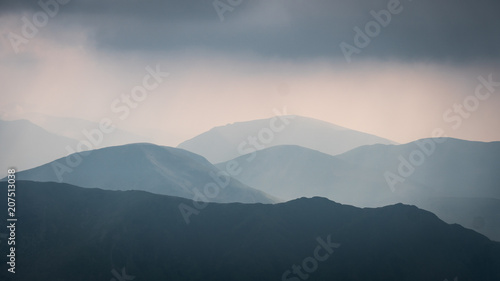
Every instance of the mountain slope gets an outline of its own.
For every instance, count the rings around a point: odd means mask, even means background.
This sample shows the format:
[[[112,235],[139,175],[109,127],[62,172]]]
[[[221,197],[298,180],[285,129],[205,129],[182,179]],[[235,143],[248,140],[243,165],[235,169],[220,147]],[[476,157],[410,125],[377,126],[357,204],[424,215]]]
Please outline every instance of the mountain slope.
[[[26,120],[8,121],[0,120],[0,142],[1,146],[0,151],[0,177],[4,177],[8,168],[27,169],[41,165],[58,158],[67,155],[66,146],[75,147],[77,142],[76,140],[51,133],[32,123]]]
[[[152,144],[130,144],[122,146],[110,147],[72,155],[57,160],[39,167],[18,173],[17,178],[26,180],[62,182],[85,187],[96,187],[113,190],[142,190],[155,193],[213,202],[238,202],[251,203],[255,202],[268,203],[275,202],[270,197],[262,192],[249,187],[236,180],[221,174],[219,170],[202,157],[184,150],[174,148],[157,146]],[[196,190],[203,195],[195,197]]]
[[[456,225],[447,225],[431,213],[400,204],[376,209],[360,209],[343,205],[320,198],[302,199],[275,205],[249,204],[210,204],[189,225],[185,224],[178,210],[179,203],[192,204],[189,200],[135,191],[122,192],[80,188],[64,184],[24,182],[17,182],[17,258],[15,280],[110,280],[118,275],[124,280],[359,280],[442,280],[446,279],[494,281],[500,279],[500,244],[491,241],[479,234]],[[0,277],[7,276],[5,255],[1,255]],[[6,201],[6,183],[0,183],[0,201]],[[0,243],[1,252],[6,252],[7,243]],[[4,212],[0,218],[6,221]]]
[[[76,118],[60,117],[56,117],[32,112],[23,114],[26,119],[52,133],[74,139],[79,140],[87,140],[87,136],[82,132],[86,131],[88,134],[92,134],[95,130],[99,130],[100,126],[98,123]],[[120,145],[131,143],[146,142],[150,142],[150,139],[132,134],[132,133],[116,128],[115,127],[111,133],[104,134],[102,140],[97,148]]]
[[[500,178],[497,170],[500,165],[499,143],[484,143],[470,142],[448,139],[439,145],[423,164],[415,168],[414,174],[395,186],[393,191],[385,177],[386,171],[393,171],[396,175],[401,155],[406,158],[424,143],[432,140],[421,140],[419,144],[413,143],[402,145],[377,145],[361,147],[347,153],[336,156],[327,155],[320,152],[297,146],[278,146],[262,150],[254,155],[247,155],[216,165],[220,170],[227,170],[227,165],[237,163],[240,174],[233,176],[244,183],[276,197],[287,200],[303,197],[320,196],[342,203],[363,207],[367,206],[378,207],[399,202],[415,205],[436,214],[448,223],[457,223],[486,235],[491,239],[500,241],[500,209],[499,188]]]
[[[472,229],[482,234],[495,241],[500,241],[500,199],[486,198],[470,198],[448,197],[428,197],[423,198],[403,200],[406,202],[412,202],[420,208],[427,210],[436,214],[442,220],[449,223],[458,223],[467,228]]]
[[[500,174],[497,169],[500,165],[500,142],[480,142],[468,141],[450,138],[442,138],[440,139],[424,139],[401,145],[377,145],[361,147],[337,156],[337,158],[358,165],[372,169],[377,169],[383,173],[390,172],[395,175],[400,175],[398,169],[401,163],[408,162],[414,170],[412,174],[408,176],[404,173],[402,175],[404,179],[415,181],[433,188],[436,195],[461,197],[484,198],[493,198],[500,199]],[[394,188],[399,189],[404,185],[397,183]],[[423,156],[421,161],[419,155]]]
[[[241,172],[234,177],[242,182],[283,200],[290,200],[302,197],[322,196],[343,203],[362,207],[369,206],[380,206],[401,201],[401,197],[415,196],[417,192],[422,192],[426,188],[408,181],[405,185],[409,188],[397,193],[392,193],[383,177],[383,173],[359,166],[317,151],[298,146],[283,145],[269,148],[257,152],[254,157],[250,155],[242,156],[227,162],[220,163],[215,166],[223,171],[227,170],[227,164],[237,163]]]
[[[203,156],[212,163],[218,163],[229,160],[256,150],[279,145],[297,145],[316,150],[327,154],[334,155],[342,153],[363,145],[374,144],[391,144],[391,141],[379,137],[345,128],[322,121],[298,116],[278,116],[272,118],[236,123],[214,128],[180,144],[178,147]]]

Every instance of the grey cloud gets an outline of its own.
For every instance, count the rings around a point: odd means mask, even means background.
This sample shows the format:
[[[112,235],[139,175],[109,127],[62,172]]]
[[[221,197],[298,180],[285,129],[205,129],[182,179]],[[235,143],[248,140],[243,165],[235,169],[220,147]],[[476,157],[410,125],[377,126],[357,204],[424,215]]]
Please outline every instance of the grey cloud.
[[[334,59],[344,59],[338,44],[342,42],[353,44],[355,26],[363,28],[368,21],[373,20],[370,11],[385,9],[389,0],[364,1],[360,0],[345,1],[331,0],[264,0],[254,1],[244,0],[230,12],[225,13],[225,20],[221,23],[211,0],[199,1],[122,1],[106,0],[79,1],[73,0],[60,11],[65,15],[55,19],[58,24],[72,28],[83,26],[91,30],[93,41],[99,49],[110,51],[125,50],[166,51],[177,51],[189,48],[200,48],[225,52],[249,51],[268,57],[303,58],[326,57]],[[500,55],[500,36],[498,32],[500,25],[500,1],[490,0],[467,1],[449,0],[400,0],[404,10],[393,17],[391,23],[358,55],[354,55],[354,59],[369,58],[391,58],[403,60],[434,60],[459,62],[473,60],[499,59]],[[10,1],[0,3],[0,13],[16,13],[41,9],[32,1]],[[274,25],[273,13],[263,13],[272,5],[281,7],[287,16],[287,21]],[[254,18],[255,24],[248,23]]]

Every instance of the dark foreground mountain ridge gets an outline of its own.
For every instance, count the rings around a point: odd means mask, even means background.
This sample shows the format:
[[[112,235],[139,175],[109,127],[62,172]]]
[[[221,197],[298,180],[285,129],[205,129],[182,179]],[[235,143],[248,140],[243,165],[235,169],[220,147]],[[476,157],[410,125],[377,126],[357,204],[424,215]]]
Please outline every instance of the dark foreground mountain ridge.
[[[410,204],[432,212],[448,223],[458,223],[467,228],[473,229],[496,241],[500,241],[500,176],[498,169],[500,165],[500,142],[475,142],[449,138],[423,139],[403,145],[373,145],[360,147],[341,155],[333,156],[299,146],[277,146],[261,150],[254,154],[248,154],[215,166],[224,171],[229,164],[238,163],[239,171],[234,177],[241,182],[278,198],[286,200],[315,196],[325,197],[340,203],[363,207],[378,207],[398,203]]]
[[[16,274],[7,273],[5,255],[1,255],[0,280],[119,280],[118,275],[124,280],[422,280],[476,280],[489,281],[500,280],[500,245],[475,232],[456,225],[448,225],[429,212],[410,206],[400,204],[379,208],[357,208],[336,203],[323,198],[301,199],[279,204],[209,204],[186,223],[179,210],[180,204],[193,205],[192,201],[181,198],[158,195],[140,191],[112,191],[76,187],[67,184],[18,181],[16,189],[16,208],[18,221],[16,227]],[[6,183],[0,183],[0,201],[7,202]],[[0,246],[2,254],[7,251],[7,244],[2,242]],[[7,220],[2,212],[2,222]]]

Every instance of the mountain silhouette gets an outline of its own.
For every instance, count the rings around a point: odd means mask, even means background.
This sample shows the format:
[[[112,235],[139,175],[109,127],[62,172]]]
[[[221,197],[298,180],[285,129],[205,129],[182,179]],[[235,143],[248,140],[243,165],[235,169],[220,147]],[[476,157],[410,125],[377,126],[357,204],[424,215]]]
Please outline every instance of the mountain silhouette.
[[[80,141],[89,141],[88,135],[94,135],[93,138],[99,138],[95,135],[97,130],[100,130],[100,123],[77,118],[63,117],[57,117],[39,113],[31,112],[23,114],[24,118],[52,133]],[[110,133],[102,132],[103,136],[102,140],[93,148],[98,148],[121,145],[132,143],[148,142],[152,142],[150,138],[136,135],[119,128],[114,127]]]
[[[67,155],[66,146],[75,147],[78,142],[74,139],[68,138],[51,133],[36,125],[26,120],[6,121],[0,120],[0,142],[2,145],[2,155],[0,158],[0,177],[6,176],[7,169],[14,168],[21,170],[32,168],[46,163],[63,156]]]
[[[336,203],[323,198],[303,198],[280,204],[210,204],[187,226],[179,212],[179,204],[192,204],[190,200],[138,191],[113,191],[75,187],[67,184],[18,181],[17,186],[17,264],[16,280],[111,280],[118,275],[124,280],[348,280],[441,280],[457,278],[461,280],[500,280],[500,245],[475,232],[456,225],[448,225],[429,212],[410,206],[400,204],[379,208],[357,208]],[[0,183],[0,200],[6,201],[6,183]],[[7,252],[7,243],[0,243],[1,252]],[[6,256],[1,255],[2,269],[6,267]],[[1,269],[0,276],[5,281],[7,271]],[[1,219],[6,220],[6,214],[2,213]]]
[[[350,204],[361,207],[377,207],[400,202],[411,204],[430,211],[449,223],[459,223],[468,228],[474,229],[492,239],[500,241],[500,208],[499,189],[497,184],[500,180],[496,167],[500,166],[499,143],[486,143],[462,141],[453,139],[441,139],[442,143],[436,145],[431,153],[421,165],[414,167],[414,173],[396,184],[392,190],[385,176],[388,171],[392,171],[395,175],[399,175],[398,168],[401,163],[401,156],[409,161],[409,156],[422,147],[432,148],[429,143],[435,141],[430,138],[403,145],[376,145],[364,146],[340,155],[333,156],[298,146],[278,146],[258,151],[255,155],[249,154],[215,166],[224,171],[228,164],[237,163],[240,171],[235,177],[246,184],[284,200],[289,200],[306,196],[321,196],[345,204]]]
[[[267,203],[274,202],[273,198],[262,192],[249,187],[221,172],[203,157],[181,149],[159,146],[151,144],[141,143],[110,147],[70,155],[33,169],[16,173],[19,179],[47,182],[62,182],[84,187],[95,187],[112,190],[142,190],[154,193],[212,202],[235,202],[252,203],[256,202]]]
[[[220,163],[261,149],[279,145],[297,145],[316,150],[327,154],[334,155],[342,153],[363,145],[376,144],[392,144],[392,141],[372,135],[349,129],[326,122],[306,117],[289,115],[231,124],[214,128],[178,145],[178,147],[203,156],[212,163]]]

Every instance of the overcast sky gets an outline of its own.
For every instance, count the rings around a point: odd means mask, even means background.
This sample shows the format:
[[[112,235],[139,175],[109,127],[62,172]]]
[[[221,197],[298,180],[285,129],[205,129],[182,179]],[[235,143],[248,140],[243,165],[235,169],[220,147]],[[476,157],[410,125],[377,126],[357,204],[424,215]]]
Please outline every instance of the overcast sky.
[[[479,77],[500,82],[500,1],[414,0],[337,1],[333,0],[247,0],[119,1],[115,0],[63,1],[54,10],[54,0],[45,9],[34,1],[0,1],[0,119],[22,118],[28,111],[57,116],[74,117],[96,121],[106,117],[112,118],[119,127],[141,134],[151,130],[164,132],[163,145],[174,145],[218,125],[273,116],[273,108],[287,108],[288,113],[312,117],[403,143],[430,136],[434,128],[442,128],[448,136],[472,140],[492,141],[500,139],[500,86],[490,87],[492,94],[482,100],[473,97],[480,82]],[[125,116],[110,109],[117,98],[142,85],[147,66],[170,74]],[[468,100],[470,109],[458,114],[454,105],[462,103]],[[484,85],[480,91],[484,98],[490,91]],[[352,51],[346,60],[345,45]],[[364,31],[362,37],[356,32],[357,28]],[[373,22],[378,15],[380,24]]]

